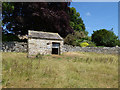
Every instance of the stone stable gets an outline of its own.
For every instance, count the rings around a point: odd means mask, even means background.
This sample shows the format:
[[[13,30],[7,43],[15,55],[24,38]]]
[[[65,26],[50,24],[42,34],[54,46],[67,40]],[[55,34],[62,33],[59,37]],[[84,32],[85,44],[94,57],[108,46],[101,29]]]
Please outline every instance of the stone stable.
[[[61,37],[60,36],[58,33],[52,33],[48,32],[36,31],[29,30],[28,33],[28,57],[36,56],[38,54],[44,55],[59,54],[57,55],[62,54],[63,50],[62,52],[63,48],[62,50],[63,46],[63,38]]]

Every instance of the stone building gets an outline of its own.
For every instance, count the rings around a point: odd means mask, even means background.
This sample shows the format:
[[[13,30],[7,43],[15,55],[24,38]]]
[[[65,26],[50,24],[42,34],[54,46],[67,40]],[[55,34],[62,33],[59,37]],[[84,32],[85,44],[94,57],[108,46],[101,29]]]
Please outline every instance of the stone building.
[[[44,32],[40,31],[35,31],[29,30],[28,33],[28,57],[35,56],[38,54],[47,55],[56,54],[60,55],[58,54],[62,54],[63,50],[62,52],[63,42],[63,38],[57,33]]]

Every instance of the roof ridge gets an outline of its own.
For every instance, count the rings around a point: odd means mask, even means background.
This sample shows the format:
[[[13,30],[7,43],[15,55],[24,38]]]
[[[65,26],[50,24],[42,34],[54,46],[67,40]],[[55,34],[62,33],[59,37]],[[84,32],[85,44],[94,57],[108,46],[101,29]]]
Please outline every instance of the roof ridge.
[[[38,31],[28,30],[28,33],[29,37],[34,38],[39,38],[43,39],[41,38],[46,39],[50,39],[63,40],[63,39],[58,33],[54,33],[48,32]]]
[[[28,30],[28,31],[32,32],[30,31],[34,32],[38,32],[47,33],[53,34],[57,34],[60,35],[58,33],[50,32],[40,31]]]

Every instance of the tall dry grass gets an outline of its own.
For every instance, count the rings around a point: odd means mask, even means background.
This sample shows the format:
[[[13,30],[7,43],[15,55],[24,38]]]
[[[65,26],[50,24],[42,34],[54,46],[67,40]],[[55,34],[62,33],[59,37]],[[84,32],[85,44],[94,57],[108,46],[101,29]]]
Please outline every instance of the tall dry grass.
[[[89,53],[73,52],[65,53],[59,56],[55,55],[49,56],[51,55],[43,56],[39,56],[36,58],[29,58],[25,57],[28,55],[25,53],[5,53],[4,51],[3,56],[3,62],[2,60],[3,66],[3,82],[2,80],[3,86],[4,88],[8,87],[25,88],[117,88],[118,86],[118,55],[100,54],[93,53]]]

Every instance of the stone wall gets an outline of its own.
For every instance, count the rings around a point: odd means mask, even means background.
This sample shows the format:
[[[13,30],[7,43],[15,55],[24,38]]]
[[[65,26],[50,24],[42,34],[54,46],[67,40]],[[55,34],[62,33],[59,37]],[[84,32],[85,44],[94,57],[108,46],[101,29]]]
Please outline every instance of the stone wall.
[[[120,47],[83,47],[73,46],[75,47],[68,45],[64,45],[63,47],[63,51],[66,52],[79,52],[77,51],[84,52],[92,52],[99,53],[112,54],[116,54],[120,53]]]
[[[26,44],[28,43],[20,42],[2,42],[2,51],[5,52],[27,52],[28,45]]]
[[[52,51],[52,44],[53,42],[58,43],[60,43],[60,55],[63,51],[62,52],[63,48],[62,50],[63,45],[63,41],[55,40],[39,39],[37,39],[29,38],[28,41],[28,53],[29,57],[35,55],[40,54],[47,55],[51,55]]]
[[[78,51],[83,52],[93,52],[100,53],[115,54],[120,53],[120,47],[81,47],[75,46],[75,47],[68,45],[62,45],[64,46],[60,48],[62,48],[62,52],[74,52]],[[2,51],[5,52],[27,52],[28,51],[28,47],[27,43],[21,42],[3,42],[2,45]]]

